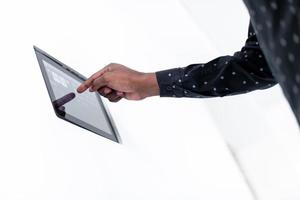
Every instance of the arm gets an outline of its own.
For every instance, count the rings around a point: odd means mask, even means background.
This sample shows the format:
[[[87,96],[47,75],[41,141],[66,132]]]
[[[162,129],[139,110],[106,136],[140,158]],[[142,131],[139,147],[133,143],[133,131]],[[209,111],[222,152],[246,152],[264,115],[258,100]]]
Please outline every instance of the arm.
[[[141,73],[119,64],[110,64],[94,74],[86,81],[77,88],[80,94],[90,87],[90,91],[97,91],[102,95],[106,97],[113,102],[119,101],[123,97],[129,100],[139,100],[151,96],[158,95],[162,97],[213,97],[239,94],[258,89],[265,89],[271,87],[277,83],[272,75],[262,52],[259,46],[252,26],[250,24],[249,29],[249,36],[244,47],[232,56],[223,56],[215,59],[207,63],[199,64],[193,64],[183,68],[176,68],[160,71],[153,73]]]
[[[160,97],[198,97],[202,98],[209,97],[223,97],[223,96],[240,94],[259,89],[265,89],[271,87],[277,83],[272,74],[261,50],[258,44],[257,39],[251,24],[249,27],[248,38],[244,47],[238,52],[237,52],[232,56],[225,56],[219,57],[207,63],[199,64],[193,64],[183,68],[175,68],[156,72],[157,79],[160,90]]]

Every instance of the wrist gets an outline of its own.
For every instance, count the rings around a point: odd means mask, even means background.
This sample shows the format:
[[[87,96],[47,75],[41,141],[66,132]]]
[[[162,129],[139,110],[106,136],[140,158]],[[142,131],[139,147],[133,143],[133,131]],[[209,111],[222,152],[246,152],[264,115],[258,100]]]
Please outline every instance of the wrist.
[[[140,79],[139,80],[137,84],[137,85],[139,89],[137,90],[139,94],[142,99],[145,98],[152,96],[156,96],[159,95],[159,88],[155,73],[141,73]]]

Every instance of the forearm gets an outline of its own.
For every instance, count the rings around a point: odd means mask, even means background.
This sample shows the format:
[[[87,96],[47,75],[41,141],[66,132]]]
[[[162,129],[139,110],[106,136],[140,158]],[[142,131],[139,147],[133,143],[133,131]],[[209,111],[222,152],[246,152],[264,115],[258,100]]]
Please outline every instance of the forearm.
[[[250,51],[247,55],[251,57],[243,60],[242,58],[245,54],[240,51],[241,55],[219,57],[207,63],[190,65],[183,68],[175,68],[156,72],[157,79],[159,84],[161,97],[196,97],[200,98],[215,97],[220,97],[245,93],[253,90],[269,88],[277,83],[266,65],[264,61],[258,62],[255,58],[252,62]]]
[[[261,50],[252,27],[250,23],[248,37],[244,47],[232,56],[222,56],[212,60],[210,62],[197,64],[193,64],[183,68],[175,68],[156,72],[157,80],[159,85],[161,98],[162,97],[223,97],[223,96],[240,94],[259,89],[266,89],[276,84],[277,82],[273,76]]]

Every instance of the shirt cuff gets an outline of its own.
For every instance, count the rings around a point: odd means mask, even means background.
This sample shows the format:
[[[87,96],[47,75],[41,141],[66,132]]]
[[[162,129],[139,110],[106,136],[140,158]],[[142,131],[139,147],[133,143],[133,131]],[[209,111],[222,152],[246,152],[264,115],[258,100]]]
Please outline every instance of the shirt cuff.
[[[182,79],[183,75],[183,71],[182,68],[175,68],[171,69],[165,70],[155,72],[158,84],[160,91],[160,97],[183,97],[183,93],[182,84],[183,80]]]

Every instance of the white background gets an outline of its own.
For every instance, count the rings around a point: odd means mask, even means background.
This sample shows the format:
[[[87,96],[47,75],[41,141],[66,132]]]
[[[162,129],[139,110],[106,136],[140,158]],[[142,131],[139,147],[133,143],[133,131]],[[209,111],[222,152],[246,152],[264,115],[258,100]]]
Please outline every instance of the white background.
[[[240,0],[221,1],[213,0],[206,1],[188,0],[154,0],[42,1],[1,0],[0,5],[0,42],[1,86],[0,115],[1,119],[0,140],[0,199],[10,200],[25,199],[73,200],[86,199],[130,200],[141,199],[205,199],[209,200],[222,199],[238,200],[263,199],[299,199],[300,169],[298,127],[290,109],[278,86],[271,89],[233,97],[209,99],[182,99],[153,97],[142,101],[122,101],[116,104],[105,101],[110,110],[122,138],[124,144],[117,144],[58,119],[53,112],[32,46],[36,45],[70,66],[87,76],[111,62],[118,62],[140,71],[149,72],[176,67],[183,67],[191,63],[206,62],[220,55],[232,54],[241,48],[246,38],[249,18],[246,10]]]

